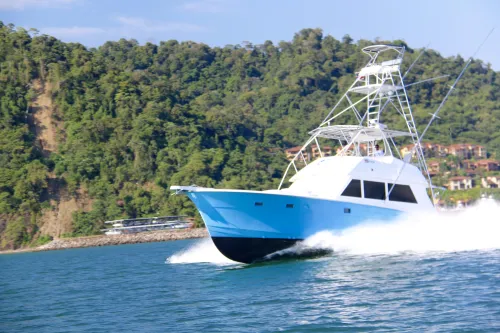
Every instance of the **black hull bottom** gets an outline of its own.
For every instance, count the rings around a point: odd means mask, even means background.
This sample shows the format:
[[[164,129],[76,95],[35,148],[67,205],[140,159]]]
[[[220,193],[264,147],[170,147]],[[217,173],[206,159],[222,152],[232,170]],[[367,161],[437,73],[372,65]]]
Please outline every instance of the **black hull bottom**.
[[[275,252],[288,248],[302,240],[283,239],[255,238],[222,237],[212,237],[212,239],[217,248],[223,255],[232,260],[243,263],[251,263],[264,260],[266,256]]]

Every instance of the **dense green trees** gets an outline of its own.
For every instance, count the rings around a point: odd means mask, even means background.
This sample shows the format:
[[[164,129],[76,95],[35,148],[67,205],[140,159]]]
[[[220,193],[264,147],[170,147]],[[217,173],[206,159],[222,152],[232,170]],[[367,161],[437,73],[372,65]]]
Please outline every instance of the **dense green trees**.
[[[51,37],[0,23],[0,221],[0,232],[8,233],[19,243],[28,241],[34,229],[22,221],[36,221],[43,207],[47,206],[47,176],[56,177],[73,194],[84,188],[93,199],[92,212],[76,212],[73,217],[74,235],[96,233],[106,219],[164,214],[195,214],[194,206],[185,198],[170,195],[168,187],[174,184],[256,189],[276,188],[286,164],[282,149],[305,141],[308,131],[317,125],[352,81],[355,73],[367,60],[359,49],[373,42],[362,40],[356,43],[347,35],[339,41],[317,29],[304,29],[296,34],[291,42],[280,42],[278,46],[268,41],[261,45],[214,47],[192,42],[171,41],[140,45],[134,39],[108,42],[96,49],[88,49],[79,44],[65,43]],[[444,119],[431,129],[427,138],[445,143],[465,141],[486,144],[492,152],[500,151],[500,90],[493,69],[476,59],[440,116]],[[29,125],[28,107],[35,95],[31,85],[36,78],[50,86],[55,108],[55,119],[60,123],[57,153],[43,154],[37,146],[35,134]],[[417,85],[409,91],[419,124],[423,126],[448,89],[444,80]],[[408,77],[408,84],[420,78],[444,74],[457,75],[465,61],[460,57],[444,58],[432,50],[426,53]],[[407,46],[406,67],[416,56],[416,52]],[[388,122],[399,124],[393,117]]]

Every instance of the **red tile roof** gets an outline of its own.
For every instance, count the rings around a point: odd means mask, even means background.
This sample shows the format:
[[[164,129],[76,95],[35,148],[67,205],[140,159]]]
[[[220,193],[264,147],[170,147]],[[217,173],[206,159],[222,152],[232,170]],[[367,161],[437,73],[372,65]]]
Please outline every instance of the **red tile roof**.
[[[295,146],[297,147],[293,147],[285,150],[285,152],[292,153],[296,153],[300,151],[302,147],[303,146]]]
[[[487,159],[489,160],[480,160],[475,163],[480,164],[487,164],[491,163],[500,164],[500,161],[495,160],[491,159]]]
[[[456,177],[452,177],[451,176],[450,181],[455,181],[470,180],[471,178],[472,177],[457,176]]]

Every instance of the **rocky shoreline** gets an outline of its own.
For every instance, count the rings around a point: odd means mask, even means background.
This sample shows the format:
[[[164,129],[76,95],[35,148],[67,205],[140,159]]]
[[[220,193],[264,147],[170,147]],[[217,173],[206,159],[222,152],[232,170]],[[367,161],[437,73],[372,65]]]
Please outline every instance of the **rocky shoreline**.
[[[134,234],[108,235],[102,235],[85,237],[65,238],[54,239],[51,242],[38,247],[30,248],[26,248],[14,250],[0,251],[0,254],[43,251],[58,250],[77,248],[91,247],[115,245],[141,243],[166,241],[196,238],[203,238],[208,236],[208,231],[204,228],[194,228],[192,229],[164,230],[158,231],[145,232]]]

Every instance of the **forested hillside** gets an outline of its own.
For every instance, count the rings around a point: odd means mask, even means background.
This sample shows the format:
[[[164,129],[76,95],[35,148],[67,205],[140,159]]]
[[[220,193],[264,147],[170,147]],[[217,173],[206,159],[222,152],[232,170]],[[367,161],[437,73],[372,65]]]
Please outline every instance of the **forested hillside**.
[[[175,214],[195,215],[195,208],[184,196],[171,196],[168,187],[172,184],[254,189],[267,189],[276,187],[287,163],[282,150],[300,144],[308,137],[307,133],[325,116],[368,58],[359,49],[375,42],[363,40],[356,43],[347,35],[340,41],[315,29],[305,29],[295,34],[291,42],[233,45],[221,48],[193,42],[168,41],[140,46],[134,39],[108,42],[94,50],[74,43],[63,43],[55,38],[0,23],[0,230],[3,247],[12,247],[62,235],[86,235],[98,232],[104,220],[129,217]],[[426,138],[440,143],[465,142],[480,143],[487,146],[490,152],[500,152],[500,92],[496,72],[479,60],[475,60]],[[462,57],[442,58],[438,52],[430,50],[425,53],[407,78],[408,82],[450,73],[450,79],[415,85],[409,92],[420,128],[424,126],[464,64]],[[376,41],[407,46],[405,69],[419,53],[401,41]]]

